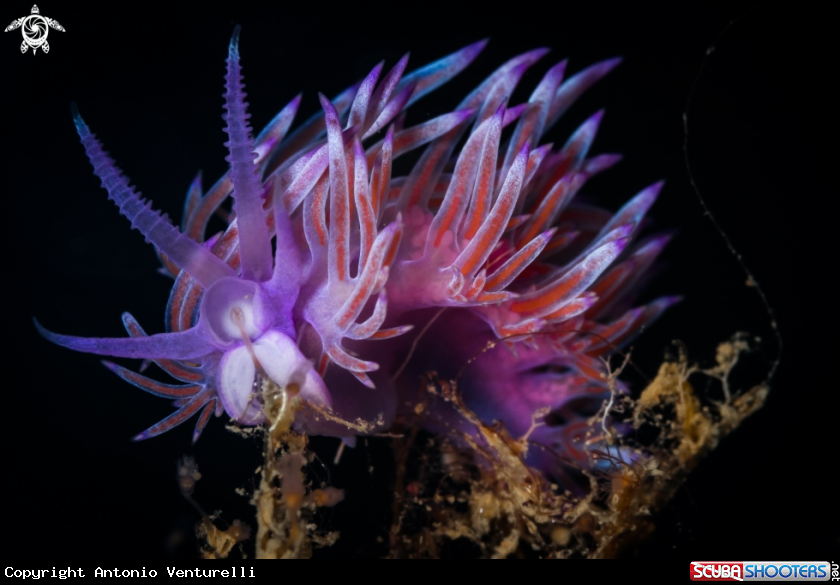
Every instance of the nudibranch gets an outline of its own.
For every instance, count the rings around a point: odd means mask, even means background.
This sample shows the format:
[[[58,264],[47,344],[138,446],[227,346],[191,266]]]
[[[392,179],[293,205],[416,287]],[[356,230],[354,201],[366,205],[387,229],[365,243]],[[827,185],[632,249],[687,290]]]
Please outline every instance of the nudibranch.
[[[154,209],[128,183],[74,107],[74,122],[87,154],[110,199],[155,248],[174,283],[166,311],[166,332],[148,335],[130,314],[123,314],[126,338],[84,338],[55,334],[35,324],[46,339],[73,350],[123,358],[139,358],[156,364],[179,383],[163,383],[108,361],[104,364],[125,380],[150,393],[174,400],[175,413],[136,436],[137,441],[158,435],[199,414],[192,441],[197,440],[212,415],[226,414],[244,426],[264,422],[261,380],[289,389],[330,418],[299,412],[294,424],[302,431],[351,439],[356,432],[340,421],[368,420],[367,432],[387,431],[397,415],[416,406],[419,378],[430,370],[458,381],[465,403],[486,422],[501,421],[514,436],[529,432],[542,444],[576,458],[572,438],[586,421],[573,411],[580,398],[601,400],[608,391],[603,360],[679,299],[667,296],[641,306],[632,306],[641,279],[667,242],[667,236],[636,237],[663,184],[648,185],[614,214],[582,202],[578,195],[591,177],[619,162],[618,154],[589,155],[603,112],[590,116],[559,149],[539,141],[584,91],[616,67],[619,58],[596,63],[565,80],[566,60],[550,67],[524,104],[507,103],[523,74],[549,51],[540,48],[512,58],[480,84],[454,111],[413,126],[406,125],[406,108],[465,69],[486,46],[483,40],[406,75],[407,54],[384,75],[381,62],[362,81],[330,100],[320,95],[321,111],[289,134],[300,100],[299,94],[253,139],[240,67],[238,26],[229,45],[224,95],[229,171],[204,194],[198,177],[189,189],[181,229]],[[208,220],[231,195],[233,205],[226,230],[206,239]],[[425,149],[406,176],[391,176],[395,159],[425,145]],[[563,423],[532,427],[536,411],[563,413]],[[429,428],[454,419],[445,404],[429,415]],[[551,475],[556,465],[535,451],[531,461]]]

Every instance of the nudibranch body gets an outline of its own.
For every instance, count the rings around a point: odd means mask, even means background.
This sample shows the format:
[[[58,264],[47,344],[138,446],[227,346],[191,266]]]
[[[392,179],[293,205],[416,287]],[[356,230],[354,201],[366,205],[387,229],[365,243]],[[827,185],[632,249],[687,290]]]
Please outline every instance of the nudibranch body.
[[[174,399],[176,412],[134,438],[153,437],[200,413],[192,439],[197,440],[212,414],[226,413],[244,426],[263,422],[261,383],[267,381],[300,397],[315,409],[299,411],[295,423],[300,430],[350,439],[357,432],[340,421],[367,421],[367,432],[381,432],[416,404],[419,378],[430,371],[458,379],[465,403],[488,423],[499,419],[515,437],[528,432],[542,444],[576,457],[570,439],[584,419],[570,411],[580,398],[602,399],[608,389],[602,360],[677,300],[670,296],[633,308],[639,280],[668,241],[664,235],[638,240],[640,222],[659,194],[661,182],[643,189],[614,215],[576,199],[588,179],[618,162],[618,154],[589,155],[603,112],[589,117],[560,148],[539,142],[543,135],[584,91],[618,64],[618,58],[598,63],[564,80],[566,60],[550,68],[525,103],[512,106],[507,102],[526,70],[548,52],[541,48],[510,59],[469,95],[453,112],[407,127],[405,109],[467,67],[486,45],[483,40],[405,76],[407,54],[384,76],[381,62],[363,80],[331,100],[320,95],[322,112],[288,134],[301,97],[288,104],[256,138],[252,138],[244,99],[237,28],[228,51],[225,99],[230,171],[203,195],[199,179],[190,188],[180,230],[135,193],[76,111],[76,127],[95,172],[122,214],[154,245],[174,283],[166,312],[166,332],[149,336],[129,314],[122,316],[129,338],[75,338],[38,329],[49,340],[77,351],[153,361],[180,383],[166,384],[107,361],[106,365],[123,379],[155,395]],[[231,195],[234,208],[225,231],[205,239],[208,220]],[[395,159],[422,146],[426,148],[407,176],[391,176]],[[563,411],[565,424],[532,427],[534,412]],[[429,426],[454,422],[444,405],[429,414]],[[555,465],[536,454],[532,461],[551,474]]]

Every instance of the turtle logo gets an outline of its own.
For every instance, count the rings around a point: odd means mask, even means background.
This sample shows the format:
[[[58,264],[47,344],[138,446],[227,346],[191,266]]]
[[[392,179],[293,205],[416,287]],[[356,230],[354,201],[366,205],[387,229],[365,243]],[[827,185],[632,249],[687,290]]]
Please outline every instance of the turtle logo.
[[[57,21],[40,15],[37,5],[33,5],[30,15],[13,21],[3,32],[7,32],[18,28],[22,28],[23,42],[21,45],[21,52],[24,53],[31,47],[34,55],[39,47],[44,53],[48,53],[50,48],[47,39],[49,27],[65,33],[65,30]]]

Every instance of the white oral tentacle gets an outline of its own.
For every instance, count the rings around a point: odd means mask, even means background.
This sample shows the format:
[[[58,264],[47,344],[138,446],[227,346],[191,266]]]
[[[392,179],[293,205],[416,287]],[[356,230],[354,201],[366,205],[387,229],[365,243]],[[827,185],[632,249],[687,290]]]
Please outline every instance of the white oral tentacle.
[[[294,342],[282,333],[270,331],[252,344],[253,353],[244,345],[236,348],[225,353],[220,363],[219,396],[226,411],[233,418],[243,424],[252,425],[259,424],[264,421],[259,394],[261,390],[256,383],[258,374],[254,358],[259,362],[263,374],[273,381],[281,389],[293,384],[299,386],[299,396],[305,400],[320,406],[331,407],[331,399],[323,381],[314,370],[311,362],[302,355]]]

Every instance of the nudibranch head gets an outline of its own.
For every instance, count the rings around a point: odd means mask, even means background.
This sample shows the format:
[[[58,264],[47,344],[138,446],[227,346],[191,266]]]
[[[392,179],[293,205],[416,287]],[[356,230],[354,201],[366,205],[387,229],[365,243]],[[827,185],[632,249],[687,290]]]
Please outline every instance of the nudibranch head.
[[[193,438],[197,439],[212,414],[226,413],[242,425],[263,423],[266,387],[296,395],[328,418],[302,408],[294,423],[301,431],[347,438],[360,430],[341,421],[367,421],[365,432],[384,431],[416,404],[418,380],[427,371],[458,380],[466,404],[488,423],[499,419],[512,434],[531,434],[546,446],[575,455],[567,442],[581,416],[565,416],[566,424],[533,426],[534,412],[567,412],[580,397],[599,399],[608,393],[603,360],[678,300],[669,296],[642,306],[632,306],[640,279],[667,242],[666,236],[638,237],[645,215],[660,193],[661,182],[643,189],[615,214],[583,203],[578,195],[591,177],[618,163],[619,155],[589,153],[604,112],[589,117],[560,148],[540,142],[544,134],[584,91],[620,63],[616,58],[592,65],[565,80],[566,60],[550,67],[525,104],[507,103],[526,70],[548,52],[542,48],[512,58],[483,82],[454,111],[413,126],[406,125],[406,108],[469,66],[487,42],[479,42],[406,75],[407,54],[386,73],[381,62],[363,80],[331,100],[320,95],[321,111],[289,134],[301,97],[294,98],[254,139],[244,98],[237,27],[229,47],[224,93],[229,172],[204,194],[199,179],[190,187],[181,230],[134,192],[75,109],[75,125],[95,172],[122,214],[154,245],[174,283],[166,313],[166,332],[148,336],[129,314],[123,316],[129,338],[79,338],[38,330],[51,341],[78,351],[153,361],[180,383],[165,384],[106,361],[106,365],[125,380],[153,394],[174,399],[177,411],[135,438],[150,438],[200,413]],[[443,403],[428,411],[427,427],[455,426],[472,433]],[[225,231],[206,239],[208,220],[230,196],[234,207]],[[406,176],[392,176],[394,160],[424,145],[423,153]],[[531,460],[551,475],[555,468],[537,454]]]

